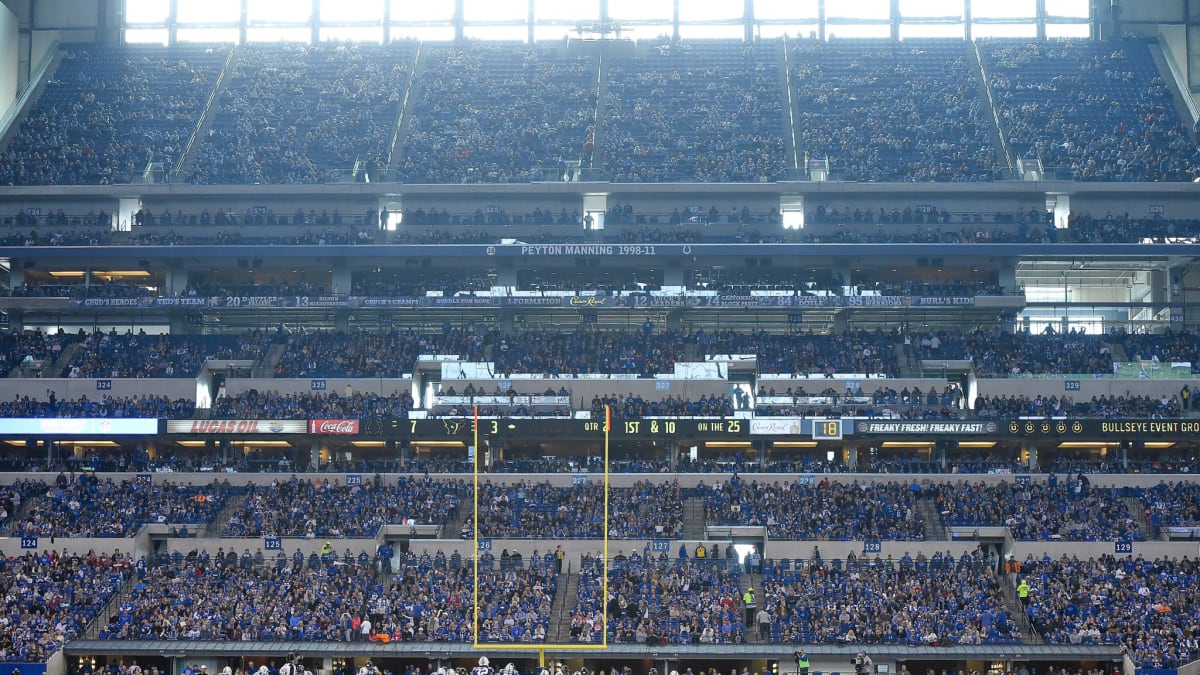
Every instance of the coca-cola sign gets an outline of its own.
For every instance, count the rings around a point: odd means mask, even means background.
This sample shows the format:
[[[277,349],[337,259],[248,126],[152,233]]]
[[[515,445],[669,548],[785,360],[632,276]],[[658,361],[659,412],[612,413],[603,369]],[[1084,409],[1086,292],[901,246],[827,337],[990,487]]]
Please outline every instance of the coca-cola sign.
[[[354,435],[359,433],[359,420],[341,419],[315,419],[309,421],[309,433],[314,434],[339,435]]]

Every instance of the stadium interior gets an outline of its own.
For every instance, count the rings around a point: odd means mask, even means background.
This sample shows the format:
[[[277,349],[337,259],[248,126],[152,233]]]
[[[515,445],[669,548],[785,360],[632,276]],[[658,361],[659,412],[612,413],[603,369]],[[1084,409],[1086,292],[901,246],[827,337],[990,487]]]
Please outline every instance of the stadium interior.
[[[1200,673],[1200,329],[1200,3],[1196,0],[361,0],[0,0],[0,656],[14,675],[941,675],[1189,675]]]

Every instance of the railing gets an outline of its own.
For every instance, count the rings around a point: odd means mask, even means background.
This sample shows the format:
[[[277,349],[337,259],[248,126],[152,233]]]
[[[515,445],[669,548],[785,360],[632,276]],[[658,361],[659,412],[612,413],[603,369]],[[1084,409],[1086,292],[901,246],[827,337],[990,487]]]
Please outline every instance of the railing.
[[[198,136],[212,110],[213,104],[219,92],[223,89],[224,81],[231,68],[238,47],[234,46],[230,48],[225,62],[209,95],[202,112],[184,150],[177,158],[175,166],[167,178],[172,182],[179,182],[183,176],[186,161],[189,157]]]
[[[24,109],[37,86],[41,83],[46,72],[51,64],[59,54],[59,43],[57,40],[47,48],[44,56],[35,68],[31,70],[28,80],[19,90],[8,110],[0,121],[0,149],[4,146],[3,140],[8,134],[10,126]]]
[[[1011,172],[1014,167],[1014,159],[1007,138],[1004,127],[999,117],[999,113],[988,77],[985,63],[980,50],[978,42],[973,42],[972,47],[978,64],[992,119],[999,135],[999,139],[1006,164]]]

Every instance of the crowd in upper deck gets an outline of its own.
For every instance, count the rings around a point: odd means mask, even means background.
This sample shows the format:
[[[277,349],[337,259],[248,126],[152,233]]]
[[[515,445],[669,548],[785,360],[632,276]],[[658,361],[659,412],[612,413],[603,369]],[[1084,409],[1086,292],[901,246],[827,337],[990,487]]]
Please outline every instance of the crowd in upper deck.
[[[230,47],[68,47],[0,158],[0,185],[123,184],[144,178],[225,184],[277,184],[398,179],[407,182],[462,183],[589,179],[594,171],[614,182],[764,182],[792,178],[809,168],[798,159],[828,160],[834,177],[854,181],[985,181],[1009,177],[1006,157],[1037,158],[1060,179],[1119,181],[1186,181],[1194,177],[1196,152],[1145,41],[1132,39],[1113,42],[996,40],[979,43],[987,81],[973,65],[970,41],[795,40],[785,41],[649,41],[599,60],[562,45],[369,43],[247,44]]]

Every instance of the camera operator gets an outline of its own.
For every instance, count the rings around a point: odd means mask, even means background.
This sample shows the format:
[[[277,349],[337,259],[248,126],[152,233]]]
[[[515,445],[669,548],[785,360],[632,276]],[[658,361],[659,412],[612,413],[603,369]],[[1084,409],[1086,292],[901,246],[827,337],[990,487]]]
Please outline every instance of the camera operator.
[[[809,658],[805,650],[802,649],[794,653],[794,655],[796,662],[798,675],[809,675],[810,663]]]
[[[866,652],[860,650],[853,659],[853,663],[856,675],[870,675],[873,671],[873,662]]]

